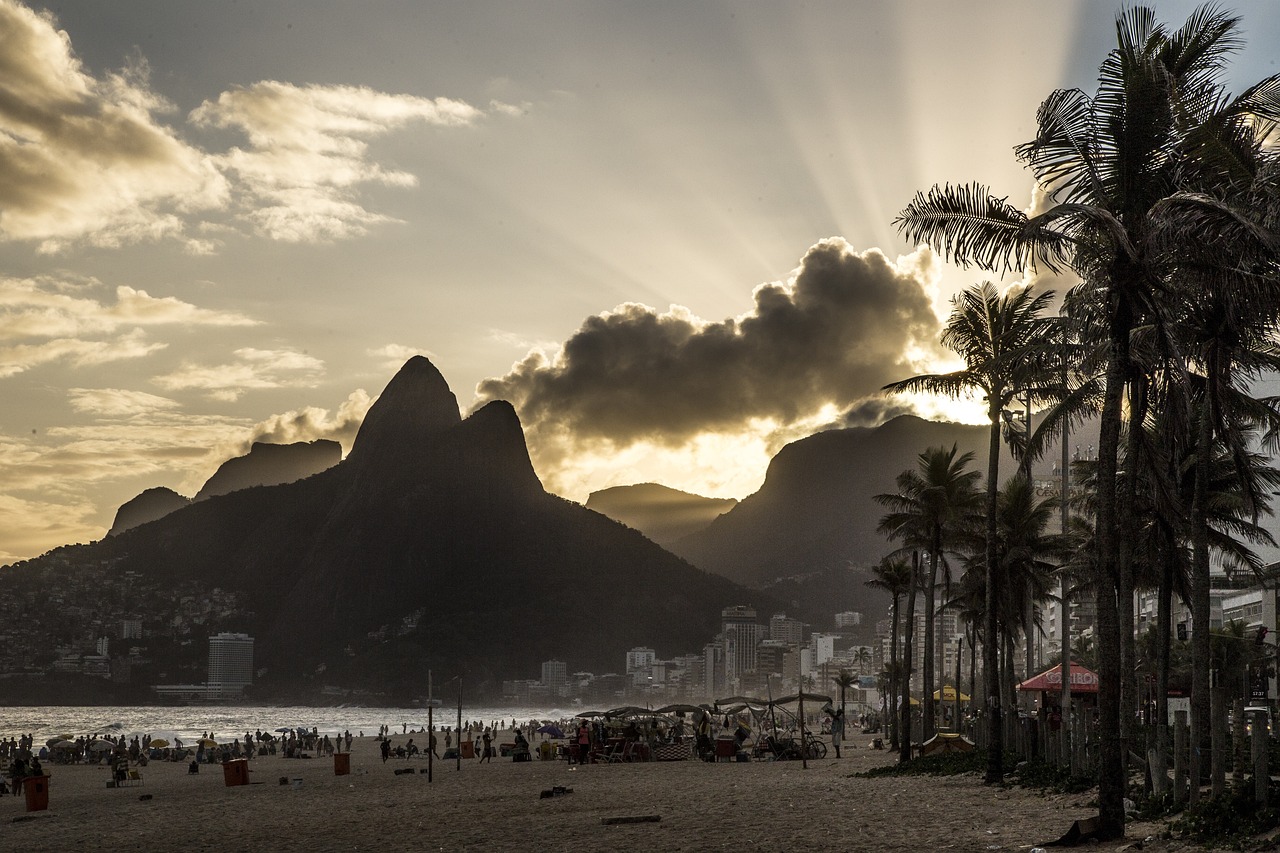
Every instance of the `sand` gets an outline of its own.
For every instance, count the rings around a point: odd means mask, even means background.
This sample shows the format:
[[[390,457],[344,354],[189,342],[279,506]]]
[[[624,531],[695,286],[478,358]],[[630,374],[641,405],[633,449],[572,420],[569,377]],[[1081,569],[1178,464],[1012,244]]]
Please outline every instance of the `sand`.
[[[226,788],[220,766],[204,765],[198,775],[188,775],[187,763],[151,763],[142,770],[142,786],[107,789],[108,768],[95,766],[50,766],[49,810],[27,814],[23,797],[0,798],[0,848],[7,850],[273,851],[446,850],[629,851],[763,850],[975,851],[1025,850],[1063,834],[1074,819],[1091,816],[1090,795],[1045,795],[1017,788],[991,789],[975,777],[854,779],[854,773],[893,761],[887,752],[845,748],[843,757],[810,762],[807,771],[797,762],[705,763],[699,761],[573,766],[560,761],[463,760],[460,772],[453,761],[436,762],[430,783],[425,773],[395,775],[396,769],[426,770],[424,758],[380,760],[376,738],[361,738],[353,744],[350,776],[335,776],[333,759],[258,758],[249,763],[251,785]],[[1159,824],[1130,824],[1128,839],[1092,849],[1118,850],[1162,829]],[[660,815],[658,822],[604,825],[602,818]],[[1146,842],[1144,850],[1200,850],[1179,841]],[[539,792],[558,785],[574,792],[543,800]],[[302,782],[279,785],[281,776]]]

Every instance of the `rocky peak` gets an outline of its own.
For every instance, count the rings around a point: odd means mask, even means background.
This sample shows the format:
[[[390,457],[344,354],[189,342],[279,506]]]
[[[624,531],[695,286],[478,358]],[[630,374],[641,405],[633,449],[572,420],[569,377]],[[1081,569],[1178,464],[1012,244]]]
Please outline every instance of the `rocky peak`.
[[[348,457],[349,462],[363,464],[370,458],[421,446],[433,436],[460,424],[461,417],[456,397],[437,368],[424,356],[411,357],[388,384],[366,415]]]

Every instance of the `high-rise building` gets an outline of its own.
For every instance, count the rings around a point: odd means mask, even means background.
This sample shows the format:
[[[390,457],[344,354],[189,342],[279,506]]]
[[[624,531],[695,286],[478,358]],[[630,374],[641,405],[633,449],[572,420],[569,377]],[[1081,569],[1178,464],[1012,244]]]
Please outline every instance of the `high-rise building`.
[[[630,675],[637,671],[645,670],[651,666],[656,659],[656,654],[655,650],[644,647],[636,647],[628,652],[626,658],[626,673]]]
[[[787,617],[783,612],[772,616],[769,623],[769,640],[778,641],[794,648],[802,642],[805,625],[802,621]]]
[[[211,696],[236,696],[253,683],[253,637],[240,633],[220,633],[209,638],[208,691]]]
[[[567,666],[565,662],[556,660],[542,662],[542,673],[541,682],[545,685],[552,696],[563,696],[567,694],[568,690]]]
[[[838,629],[856,628],[861,625],[862,617],[862,613],[855,611],[845,611],[840,613],[835,614],[835,624]]]
[[[756,610],[748,606],[734,606],[726,608],[722,611],[722,631],[725,653],[725,670],[727,679],[731,681],[744,673],[754,671],[756,667],[756,646],[766,635],[766,628],[756,622]]]
[[[121,622],[120,639],[141,639],[143,631],[142,619],[123,619]]]

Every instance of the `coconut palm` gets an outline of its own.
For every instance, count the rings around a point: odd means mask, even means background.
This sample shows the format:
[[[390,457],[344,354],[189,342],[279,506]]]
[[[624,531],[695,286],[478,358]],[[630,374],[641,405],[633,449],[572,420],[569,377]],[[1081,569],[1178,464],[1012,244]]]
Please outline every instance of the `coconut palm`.
[[[959,453],[955,444],[949,450],[942,447],[929,448],[917,457],[917,468],[904,471],[896,479],[897,493],[875,495],[874,499],[889,510],[880,522],[879,531],[903,543],[903,551],[923,551],[929,559],[929,575],[922,588],[925,593],[924,611],[923,700],[923,736],[926,740],[933,735],[935,674],[934,621],[939,570],[945,570],[945,552],[951,548],[963,529],[972,524],[979,498],[976,487],[981,474],[966,469],[973,458],[973,453]]]
[[[1120,731],[1119,589],[1119,547],[1132,531],[1119,529],[1116,478],[1125,389],[1132,375],[1130,348],[1132,330],[1144,323],[1172,342],[1175,328],[1166,309],[1165,290],[1192,246],[1207,277],[1231,288],[1251,286],[1225,273],[1255,267],[1277,251],[1247,212],[1206,191],[1209,176],[1230,176],[1224,164],[1233,148],[1223,139],[1265,139],[1280,116],[1280,77],[1270,77],[1233,99],[1226,96],[1222,82],[1226,57],[1240,46],[1239,20],[1214,6],[1199,7],[1179,30],[1171,32],[1157,22],[1151,8],[1122,10],[1117,19],[1117,45],[1101,66],[1097,91],[1093,98],[1078,90],[1057,90],[1039,107],[1037,138],[1016,149],[1052,202],[1042,211],[1029,216],[980,185],[936,187],[917,196],[896,221],[906,235],[939,248],[949,259],[990,269],[1020,269],[1039,261],[1054,269],[1070,268],[1079,274],[1102,314],[1095,333],[1108,348],[1098,454],[1099,468],[1095,541],[1099,573],[1098,618],[1101,681],[1099,699],[1100,763],[1099,814],[1115,831],[1123,831],[1125,770]]]
[[[964,291],[953,301],[953,310],[942,335],[942,343],[963,357],[965,368],[947,374],[923,374],[886,386],[886,391],[921,391],[959,397],[980,391],[988,406],[989,432],[986,501],[986,566],[995,568],[996,501],[999,479],[999,449],[1004,412],[1019,394],[1031,400],[1045,395],[1046,379],[1057,379],[1051,373],[1047,376],[1038,346],[1050,329],[1041,315],[1052,298],[1052,291],[1036,294],[1031,287],[1015,289],[1001,296],[989,281]],[[994,640],[983,645],[983,664],[989,690],[985,707],[989,748],[986,781],[997,784],[1003,778],[999,699],[992,691],[997,666],[995,585],[989,576],[985,585],[987,591],[985,637]],[[931,697],[932,683],[925,694]]]
[[[891,557],[883,559],[872,571],[874,578],[865,582],[869,586],[880,588],[892,596],[890,648],[890,662],[886,669],[887,681],[887,696],[898,696],[898,679],[902,677],[902,668],[899,662],[898,648],[901,620],[900,605],[903,597],[908,595],[914,582],[911,564],[904,559]],[[886,724],[889,730],[891,748],[898,748],[898,725],[891,714]]]

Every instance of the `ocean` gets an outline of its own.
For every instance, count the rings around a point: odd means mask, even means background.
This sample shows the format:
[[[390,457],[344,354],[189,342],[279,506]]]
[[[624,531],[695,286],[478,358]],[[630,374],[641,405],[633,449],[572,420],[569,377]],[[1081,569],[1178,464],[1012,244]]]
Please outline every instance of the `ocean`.
[[[192,742],[210,730],[218,741],[228,741],[254,731],[272,732],[282,728],[317,728],[321,734],[335,735],[349,730],[355,735],[375,736],[381,725],[389,725],[393,733],[400,733],[406,724],[411,729],[425,728],[429,717],[427,708],[262,706],[187,705],[181,706],[41,706],[0,708],[0,737],[5,738],[31,734],[39,744],[57,735],[150,735]],[[531,720],[554,721],[571,718],[577,710],[560,708],[464,706],[462,710],[462,721],[498,722],[507,727],[513,718],[522,725]],[[434,708],[434,722],[437,727],[457,725],[457,705]]]

